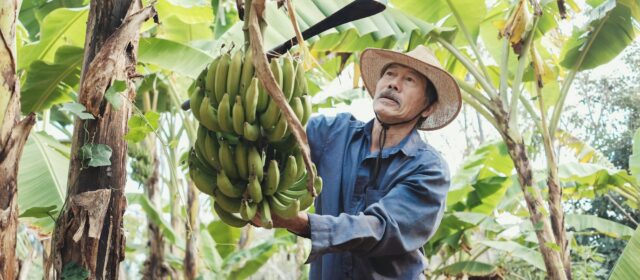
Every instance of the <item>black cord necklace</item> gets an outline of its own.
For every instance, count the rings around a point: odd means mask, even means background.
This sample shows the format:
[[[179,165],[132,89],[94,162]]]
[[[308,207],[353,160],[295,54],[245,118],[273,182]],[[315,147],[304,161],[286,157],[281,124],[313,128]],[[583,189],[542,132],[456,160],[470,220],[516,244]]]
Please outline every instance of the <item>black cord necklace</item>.
[[[427,106],[422,110],[415,116],[411,119],[394,123],[385,123],[379,118],[378,114],[374,112],[376,119],[381,125],[382,129],[379,134],[378,138],[379,150],[375,163],[373,177],[370,183],[377,183],[377,179],[379,174],[380,165],[380,161],[382,156],[382,152],[386,141],[387,136],[387,132],[390,127],[393,126],[404,124],[411,122],[418,118],[429,106]],[[372,184],[367,184],[370,185]]]

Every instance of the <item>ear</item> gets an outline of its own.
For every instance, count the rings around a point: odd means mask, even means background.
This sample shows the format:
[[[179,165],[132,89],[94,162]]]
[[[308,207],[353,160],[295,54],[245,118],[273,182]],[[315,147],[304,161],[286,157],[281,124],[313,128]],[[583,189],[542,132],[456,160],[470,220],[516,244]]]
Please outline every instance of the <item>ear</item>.
[[[421,113],[421,117],[425,118],[432,114],[435,109],[437,105],[437,101],[436,103],[432,104],[426,109]]]

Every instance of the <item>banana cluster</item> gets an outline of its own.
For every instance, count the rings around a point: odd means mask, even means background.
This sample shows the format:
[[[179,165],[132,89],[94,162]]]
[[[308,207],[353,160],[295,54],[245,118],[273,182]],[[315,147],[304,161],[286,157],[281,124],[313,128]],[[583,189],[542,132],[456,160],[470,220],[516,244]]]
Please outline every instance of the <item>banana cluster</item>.
[[[189,155],[189,173],[198,189],[214,198],[214,210],[223,222],[234,227],[243,227],[259,213],[262,225],[267,228],[273,227],[272,213],[284,218],[289,218],[306,209],[314,202],[306,187],[307,174],[300,150],[284,116],[254,73],[251,49],[246,52],[237,51],[233,54],[224,54],[215,59],[200,75],[197,81],[197,89],[190,97],[191,111],[200,124],[195,145]],[[307,84],[303,67],[290,54],[278,59],[272,59],[270,67],[286,98],[302,125],[306,125],[312,111],[311,101],[307,91]],[[314,186],[316,193],[320,193],[322,186],[322,178],[315,176]]]

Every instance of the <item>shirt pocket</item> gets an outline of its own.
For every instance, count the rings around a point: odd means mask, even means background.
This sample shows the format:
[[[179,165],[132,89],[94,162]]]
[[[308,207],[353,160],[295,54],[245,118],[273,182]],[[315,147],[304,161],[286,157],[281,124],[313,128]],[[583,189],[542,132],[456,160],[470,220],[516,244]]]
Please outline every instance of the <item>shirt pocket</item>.
[[[385,192],[381,190],[377,189],[367,189],[365,195],[365,208],[369,207],[370,205],[375,203],[379,201],[385,194]]]

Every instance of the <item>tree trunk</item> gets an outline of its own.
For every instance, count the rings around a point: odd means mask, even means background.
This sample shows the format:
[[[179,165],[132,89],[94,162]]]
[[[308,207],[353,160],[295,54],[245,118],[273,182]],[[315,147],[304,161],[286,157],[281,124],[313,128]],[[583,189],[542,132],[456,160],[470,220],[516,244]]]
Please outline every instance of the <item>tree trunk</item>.
[[[199,209],[198,198],[198,191],[190,180],[187,189],[188,190],[187,197],[187,212],[188,216],[185,224],[186,236],[186,246],[185,257],[183,263],[185,279],[190,280],[195,279],[197,274],[196,251],[195,247],[197,243],[197,234],[199,231],[198,220],[197,218]]]
[[[0,279],[17,279],[19,270],[16,252],[16,237],[18,221],[17,185],[18,163],[30,131],[35,122],[35,116],[31,114],[20,121],[20,91],[19,80],[16,74],[16,57],[15,30],[16,22],[21,4],[21,0],[1,0],[0,5],[0,245]]]
[[[164,237],[159,226],[149,219],[148,224],[149,254],[147,259],[144,264],[143,279],[167,279],[169,275],[170,269],[169,265],[165,261],[165,246]],[[155,143],[155,137],[151,137],[151,141],[147,141],[147,147],[150,151],[152,156],[153,171],[150,178],[146,181],[146,192],[151,203],[156,207],[161,207],[159,190],[158,186],[159,178],[159,174],[158,170],[159,166],[155,145],[149,143]]]
[[[562,259],[559,252],[548,245],[555,244],[555,239],[549,221],[544,214],[544,202],[541,196],[539,189],[533,185],[533,179],[532,170],[528,156],[526,152],[526,147],[521,137],[514,137],[506,132],[503,136],[516,169],[520,185],[523,192],[530,215],[530,219],[536,233],[541,254],[542,254],[549,279],[567,279],[563,266]]]
[[[157,17],[153,7],[142,8],[140,1],[118,0],[91,0],[86,36],[85,52],[78,100],[95,119],[84,120],[76,118],[72,143],[68,190],[64,208],[57,221],[52,244],[52,260],[47,261],[47,267],[53,266],[56,274],[54,278],[60,278],[64,269],[70,265],[80,266],[89,273],[89,279],[118,279],[120,262],[124,259],[125,238],[122,223],[126,202],[124,191],[126,179],[126,143],[123,139],[127,129],[126,125],[131,113],[131,103],[135,95],[135,87],[133,79],[138,76],[135,71],[140,25],[151,17]],[[81,148],[88,144],[103,144],[111,148],[110,164],[106,166],[90,167],[80,152]],[[121,108],[115,108],[104,99],[105,91],[117,80],[124,81],[128,89],[119,97],[123,100]]]

